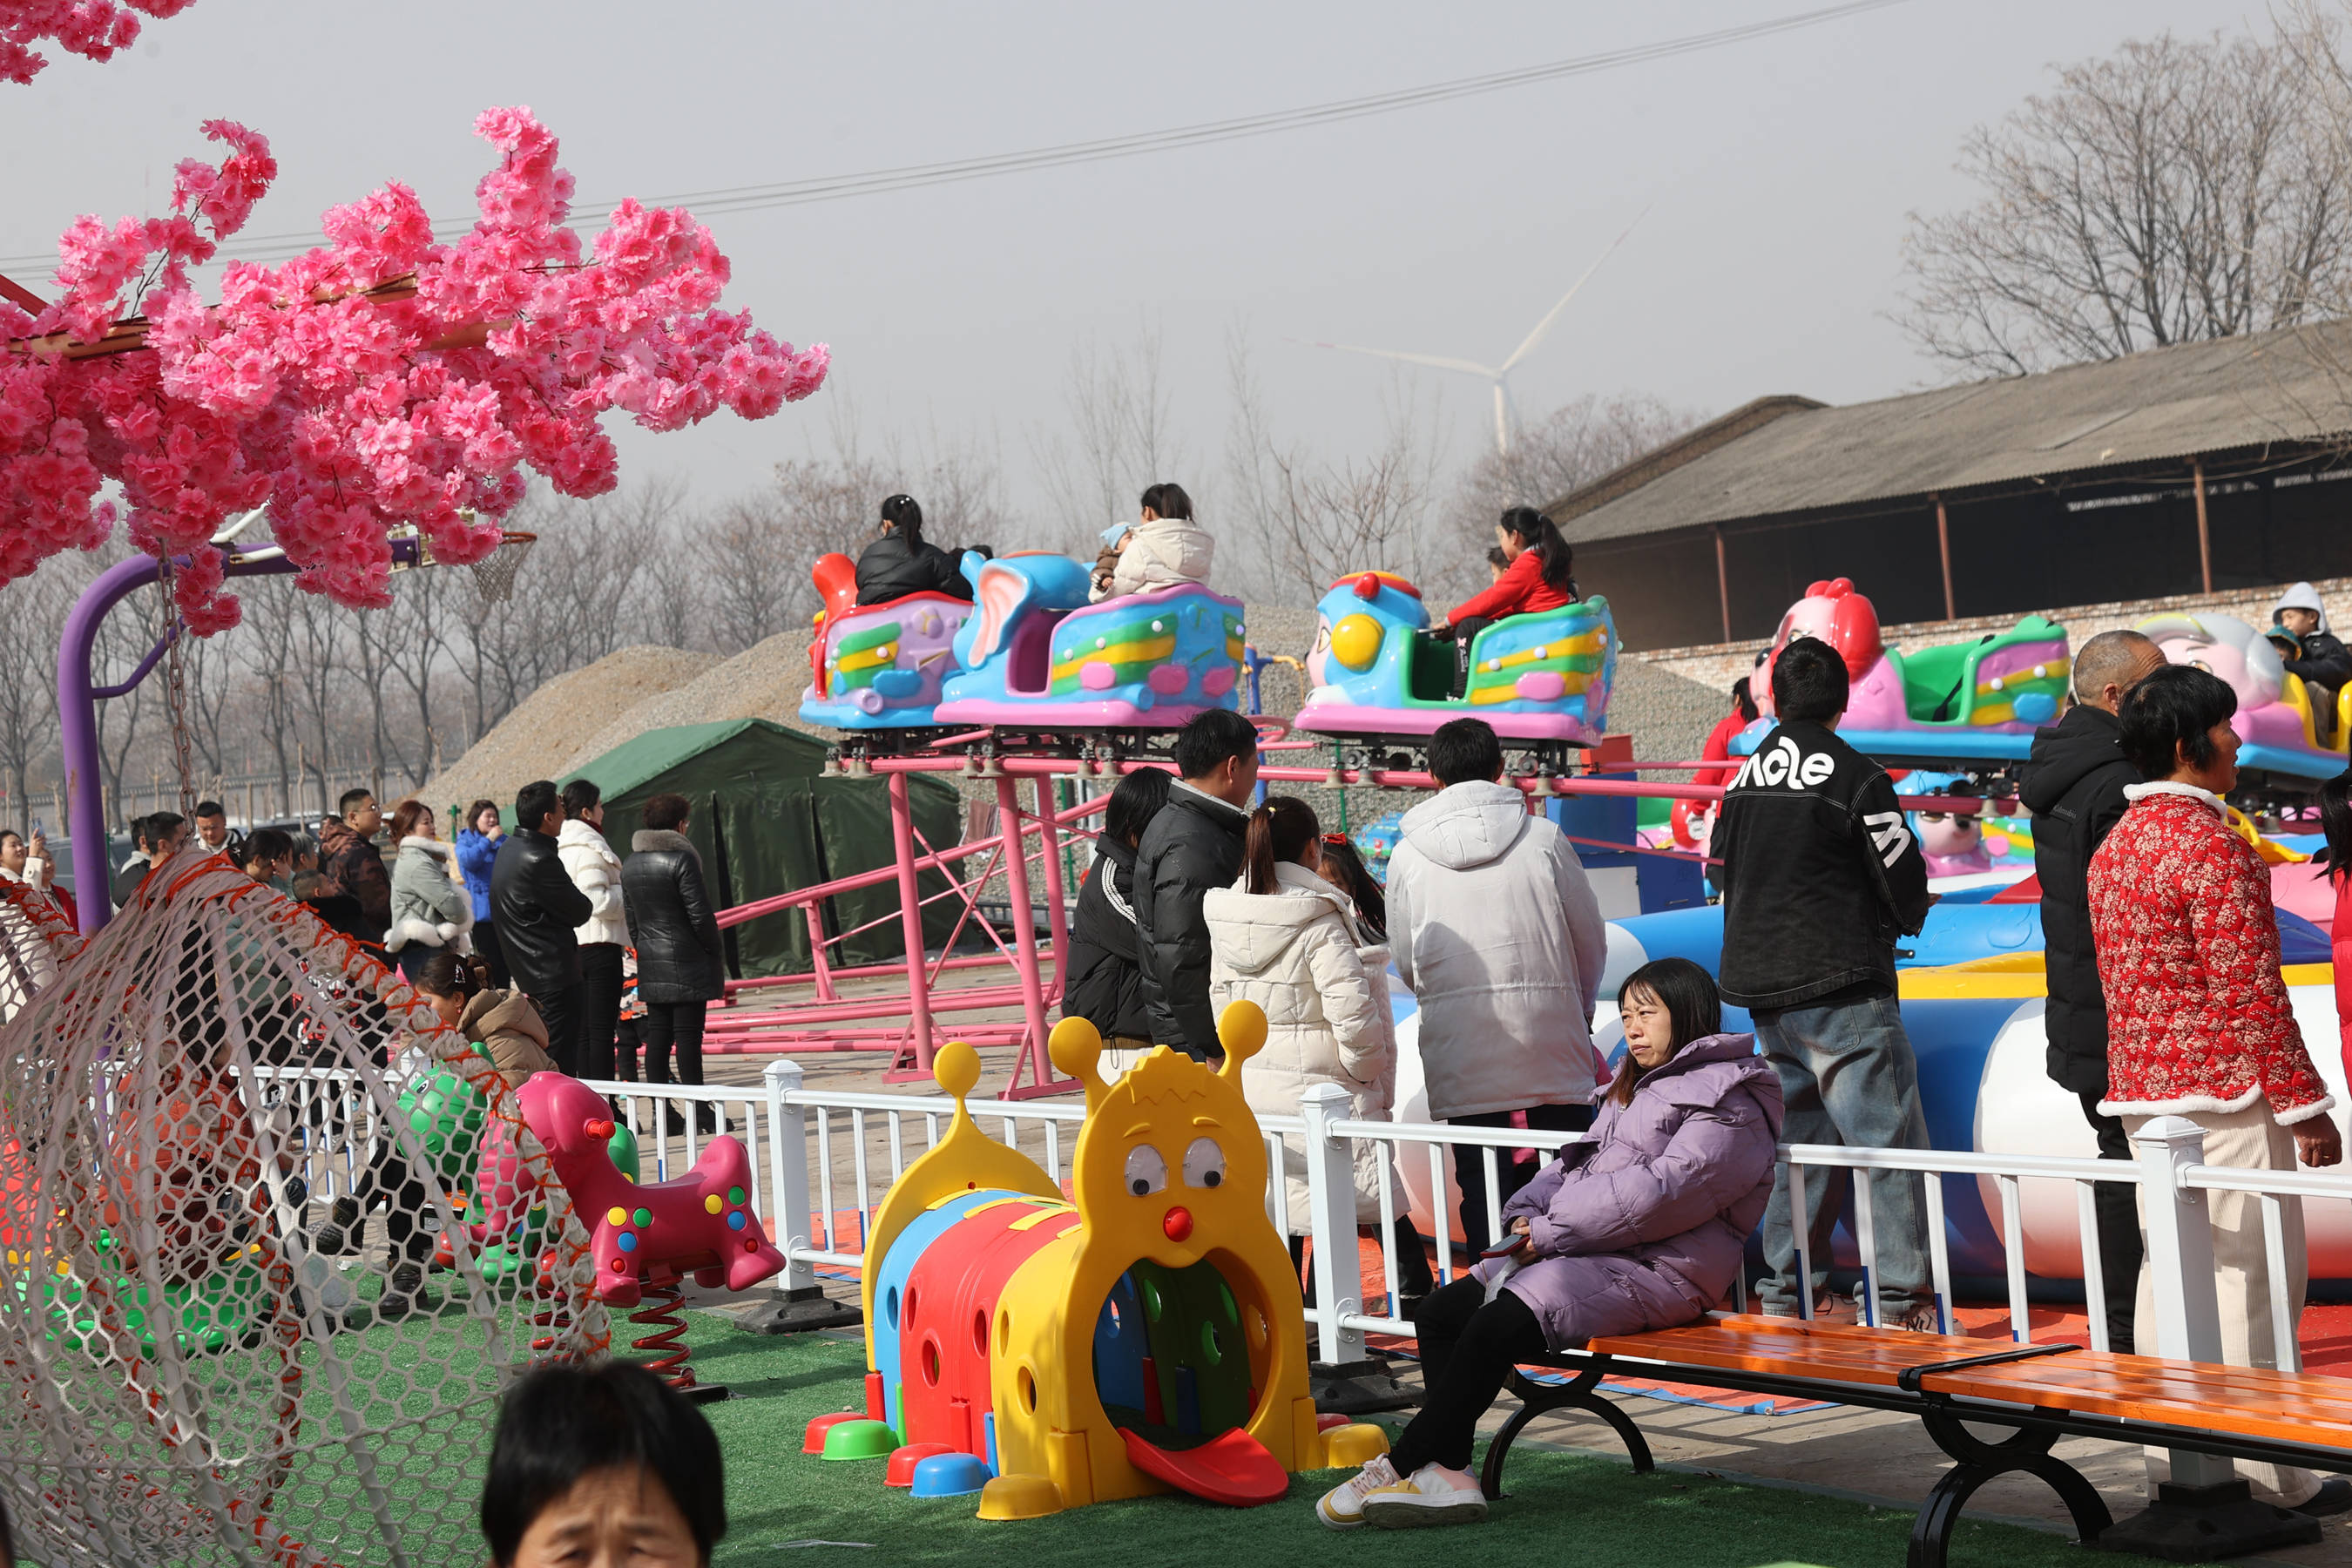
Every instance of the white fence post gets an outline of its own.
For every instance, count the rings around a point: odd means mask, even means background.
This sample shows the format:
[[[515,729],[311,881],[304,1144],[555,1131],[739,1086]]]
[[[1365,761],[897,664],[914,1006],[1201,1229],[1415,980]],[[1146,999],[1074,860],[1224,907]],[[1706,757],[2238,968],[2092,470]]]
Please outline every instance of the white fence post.
[[[769,1219],[774,1242],[788,1258],[779,1283],[781,1289],[793,1289],[815,1286],[814,1268],[804,1256],[811,1248],[807,1130],[804,1110],[788,1099],[802,1089],[804,1075],[801,1065],[788,1058],[775,1058],[765,1067],[763,1079],[769,1122],[772,1208]]]
[[[2219,1363],[2222,1358],[2208,1194],[2181,1184],[2180,1170],[2202,1163],[2204,1131],[2180,1116],[2162,1116],[2148,1121],[2133,1137],[2144,1174],[2140,1193],[2157,1322],[2157,1354],[2168,1359]],[[2227,1458],[2175,1449],[2170,1451],[2172,1481],[2184,1486],[2216,1486],[2237,1479],[2233,1464]]]
[[[803,1088],[803,1071],[799,1063],[781,1058],[763,1069],[763,1087],[769,1120],[772,1212],[767,1217],[772,1243],[786,1256],[786,1266],[778,1278],[773,1299],[739,1318],[739,1326],[755,1332],[776,1333],[851,1326],[863,1321],[858,1309],[825,1297],[809,1255],[814,1249],[810,1231],[809,1140],[805,1108],[795,1101]]]
[[[1320,1083],[1307,1089],[1300,1100],[1309,1192],[1307,1222],[1318,1306],[1318,1358],[1325,1364],[1338,1368],[1364,1360],[1364,1337],[1360,1328],[1342,1327],[1342,1319],[1360,1314],[1361,1287],[1351,1151],[1346,1139],[1333,1137],[1327,1129],[1331,1122],[1346,1119],[1351,1103],[1345,1090],[1336,1084]]]

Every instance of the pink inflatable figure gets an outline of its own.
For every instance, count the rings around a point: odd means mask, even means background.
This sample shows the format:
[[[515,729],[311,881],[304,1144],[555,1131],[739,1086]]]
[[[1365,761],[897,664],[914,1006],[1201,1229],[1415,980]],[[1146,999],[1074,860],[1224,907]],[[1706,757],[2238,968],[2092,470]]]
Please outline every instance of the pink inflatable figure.
[[[1859,727],[1887,728],[1904,713],[1901,682],[1885,668],[1879,619],[1871,600],[1858,594],[1848,578],[1810,584],[1803,597],[1786,612],[1773,639],[1769,658],[1751,680],[1751,693],[1762,716],[1769,718],[1775,714],[1770,693],[1772,663],[1790,641],[1809,637],[1821,640],[1838,652],[1846,666],[1853,689],[1848,710],[1849,720]],[[1876,674],[1891,693],[1892,707],[1885,716],[1877,713],[1886,704],[1874,689],[1867,697],[1864,686]],[[1864,722],[1859,716],[1864,712],[1889,720],[1889,723]]]
[[[2315,779],[2330,776],[2345,766],[2340,713],[2330,716],[2335,745],[2321,740],[2312,712],[2312,690],[2284,668],[2281,655],[2265,635],[2240,617],[2221,614],[2172,614],[2144,619],[2135,627],[2156,642],[2169,662],[2203,667],[2232,687],[2240,703],[2231,724],[2244,744],[2238,762],[2242,771],[2276,771]]]
[[[590,1236],[599,1300],[614,1308],[632,1308],[641,1300],[640,1276],[659,1272],[690,1275],[704,1287],[744,1290],[782,1270],[787,1259],[771,1244],[750,1204],[750,1163],[743,1143],[728,1134],[711,1138],[689,1174],[663,1184],[631,1184],[614,1165],[604,1145],[615,1132],[609,1105],[600,1094],[560,1072],[540,1072],[519,1091],[526,1121],[540,1139]]]

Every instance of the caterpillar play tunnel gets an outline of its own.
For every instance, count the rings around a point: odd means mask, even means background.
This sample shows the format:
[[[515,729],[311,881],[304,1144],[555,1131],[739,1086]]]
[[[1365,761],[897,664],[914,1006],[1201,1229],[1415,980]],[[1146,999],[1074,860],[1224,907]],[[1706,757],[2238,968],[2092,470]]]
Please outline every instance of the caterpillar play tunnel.
[[[831,1458],[892,1453],[894,1481],[911,1481],[917,1492],[982,1490],[982,1516],[1005,1520],[1173,1489],[1243,1507],[1284,1496],[1290,1470],[1362,1462],[1385,1446],[1377,1427],[1321,1425],[1307,1393],[1302,1301],[1285,1244],[1266,1217],[1265,1142],[1237,1086],[1241,1063],[1264,1043],[1264,1015],[1241,1002],[1219,1020],[1228,1056],[1222,1073],[1163,1047],[1111,1084],[1098,1077],[1099,1037],[1082,1020],[1064,1021],[1050,1040],[1055,1065],[1087,1085],[1087,1114],[1074,1152],[1071,1196],[1027,1157],[982,1135],[962,1107],[980,1073],[977,1054],[959,1044],[940,1051],[934,1075],[958,1104],[946,1135],[898,1181],[873,1220],[865,1270],[868,1364],[866,1420],[824,1419],[809,1442]]]

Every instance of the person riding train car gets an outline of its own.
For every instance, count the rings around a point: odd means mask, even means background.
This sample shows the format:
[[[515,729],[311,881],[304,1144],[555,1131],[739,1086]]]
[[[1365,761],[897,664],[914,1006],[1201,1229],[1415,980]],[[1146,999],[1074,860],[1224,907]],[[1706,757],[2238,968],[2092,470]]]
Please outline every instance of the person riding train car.
[[[2309,695],[2315,723],[2321,736],[2329,735],[2335,728],[2337,692],[2352,679],[2352,652],[2331,631],[2323,602],[2308,581],[2293,584],[2274,605],[2268,638],[2280,648],[2284,671],[2300,677],[2311,689]]]
[[[1214,556],[1214,539],[1193,521],[1191,498],[1178,483],[1167,482],[1152,485],[1141,494],[1139,521],[1106,546],[1118,553],[1108,582],[1097,573],[1089,589],[1089,600],[1097,603],[1108,598],[1207,582]]]
[[[878,536],[860,552],[855,571],[859,606],[882,604],[919,592],[931,592],[970,602],[972,591],[961,571],[961,552],[950,552],[924,540],[922,510],[912,496],[898,492],[882,501]]]
[[[1496,526],[1497,545],[1509,565],[1490,587],[1456,605],[1447,618],[1428,628],[1432,638],[1451,638],[1457,644],[1453,694],[1457,700],[1465,693],[1470,672],[1470,650],[1479,631],[1507,616],[1559,608],[1580,598],[1573,573],[1573,551],[1550,518],[1528,506],[1507,508]]]

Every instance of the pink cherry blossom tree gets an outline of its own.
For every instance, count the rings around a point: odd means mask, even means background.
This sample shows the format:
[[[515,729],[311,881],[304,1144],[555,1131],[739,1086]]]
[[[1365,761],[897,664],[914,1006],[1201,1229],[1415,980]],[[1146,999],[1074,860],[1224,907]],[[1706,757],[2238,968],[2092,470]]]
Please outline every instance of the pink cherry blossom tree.
[[[34,47],[47,40],[70,52],[101,63],[137,40],[142,27],[136,12],[160,19],[173,16],[193,4],[192,0],[0,0],[0,79],[26,85],[50,62]]]
[[[685,212],[622,202],[590,247],[565,225],[574,184],[557,163],[557,141],[523,108],[485,110],[475,127],[503,156],[477,186],[480,217],[462,238],[440,244],[415,193],[397,183],[324,215],[324,244],[278,268],[228,262],[215,303],[202,300],[188,275],[240,228],[278,173],[266,139],[231,121],[207,121],[205,132],[229,149],[220,163],[181,163],[168,217],[78,220],[60,239],[59,297],[47,304],[0,280],[0,583],[25,575],[51,554],[103,542],[119,519],[102,487],[119,485],[132,543],[150,553],[186,556],[173,588],[190,630],[205,636],[237,623],[216,552],[202,548],[231,513],[263,504],[303,587],[356,607],[387,604],[391,528],[414,523],[441,561],[465,564],[489,553],[531,470],[565,496],[593,497],[616,485],[615,455],[598,416],[617,409],[654,430],[677,430],[723,408],[757,419],[817,389],[829,364],[824,344],[797,350],[717,305],[730,268],[708,231]]]

